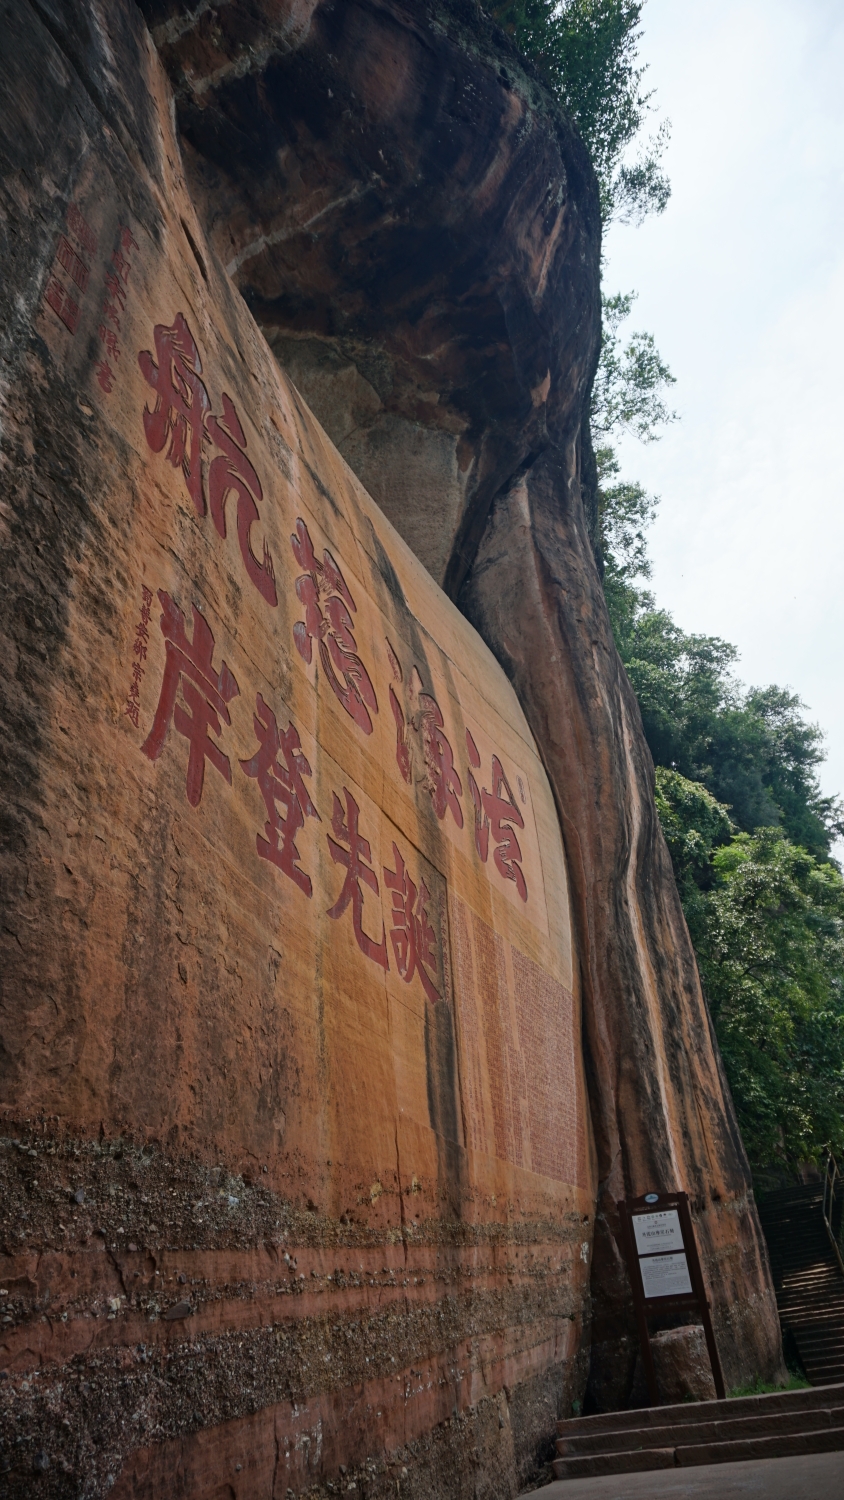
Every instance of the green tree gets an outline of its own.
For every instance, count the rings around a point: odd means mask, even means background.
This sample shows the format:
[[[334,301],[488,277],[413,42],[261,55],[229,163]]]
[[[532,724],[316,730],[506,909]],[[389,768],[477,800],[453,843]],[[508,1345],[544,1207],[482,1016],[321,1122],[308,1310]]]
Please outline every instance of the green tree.
[[[791,844],[778,829],[760,829],[755,835],[741,834],[713,854],[714,888],[704,899],[707,907],[705,933],[698,935],[698,958],[749,1158],[756,1168],[777,1164],[794,1167],[801,1161],[818,1157],[827,1149],[844,1152],[844,880],[833,865],[816,861],[806,851]]]
[[[657,351],[653,335],[645,332],[634,332],[623,347],[619,335],[620,324],[630,315],[637,294],[629,293],[602,297],[602,348],[590,401],[590,423],[593,440],[597,449],[611,437],[627,431],[646,443],[656,441],[661,435],[660,429],[677,419],[676,413],[666,405],[665,394],[670,386],[676,383],[675,378]]]
[[[668,140],[669,128],[665,121],[631,162],[623,157],[640,133],[651,110],[651,93],[643,92],[644,68],[636,65],[643,0],[487,0],[487,9],[524,55],[532,59],[579,129],[590,153],[600,185],[603,221],[640,222],[649,212],[662,212],[670,195],[670,186],[659,164]]]
[[[717,801],[728,806],[737,828],[749,833],[762,826],[777,826],[815,857],[828,858],[833,840],[844,832],[844,811],[839,800],[821,794],[817,767],[823,762],[823,736],[819,726],[805,722],[800,697],[776,686],[746,690],[736,681],[733,670],[737,656],[735,647],[716,637],[686,634],[665,611],[656,608],[651,593],[639,588],[610,555],[604,580],[616,642],[640,705],[644,730],[655,764],[674,769],[690,781],[701,783]]]
[[[716,801],[700,783],[690,781],[675,770],[657,766],[655,794],[656,807],[672,860],[677,885],[693,944],[696,950],[707,943],[709,912],[706,896],[715,883],[713,856],[718,847],[729,843],[735,831],[726,807]]]
[[[726,809],[701,786],[666,768],[656,767],[656,801],[749,1157],[756,1172],[787,1168],[844,1146],[844,882],[834,865],[816,860],[774,828],[736,834]]]

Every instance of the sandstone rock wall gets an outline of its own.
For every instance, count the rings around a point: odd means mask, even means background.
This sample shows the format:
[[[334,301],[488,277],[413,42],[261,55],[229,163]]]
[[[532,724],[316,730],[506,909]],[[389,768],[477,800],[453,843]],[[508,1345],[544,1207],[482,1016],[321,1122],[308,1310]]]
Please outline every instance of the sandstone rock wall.
[[[516,693],[494,657],[363,489],[281,370],[219,260],[185,182],[169,83],[141,17],[130,3],[39,3],[6,12],[9,43],[0,62],[2,180],[3,782],[0,1272],[0,1465],[8,1495],[247,1497],[347,1490],[413,1496],[516,1494],[542,1459],[557,1416],[584,1387],[596,1178],[582,1057],[580,990],[565,853],[552,790]]]
[[[563,116],[475,4],[392,0],[238,3],[195,16],[176,0],[147,0],[146,10],[172,81],[191,191],[219,254],[278,355],[352,466],[418,555],[475,624],[513,681],[549,773],[564,834],[572,882],[600,1186],[592,1291],[595,1314],[591,1398],[600,1405],[623,1405],[631,1388],[636,1347],[615,1211],[617,1198],[657,1187],[687,1189],[693,1200],[728,1385],[782,1373],[779,1327],[748,1171],[653,804],[652,769],[635,701],[616,655],[591,546],[591,499],[582,480],[590,449],[580,423],[599,345],[599,223],[596,186],[581,143]]]

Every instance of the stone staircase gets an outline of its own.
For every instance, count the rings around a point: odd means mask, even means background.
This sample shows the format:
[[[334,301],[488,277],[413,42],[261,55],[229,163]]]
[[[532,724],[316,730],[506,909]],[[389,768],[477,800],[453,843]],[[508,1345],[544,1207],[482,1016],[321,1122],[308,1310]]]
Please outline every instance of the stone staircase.
[[[844,1381],[844,1278],[828,1236],[822,1214],[823,1188],[821,1183],[790,1187],[767,1194],[758,1210],[769,1249],[779,1312],[786,1348],[792,1339],[809,1381],[818,1387]]]
[[[835,1386],[716,1401],[690,1403],[569,1419],[558,1424],[557,1458],[552,1465],[556,1478],[565,1479],[746,1460],[844,1450],[844,1384]]]

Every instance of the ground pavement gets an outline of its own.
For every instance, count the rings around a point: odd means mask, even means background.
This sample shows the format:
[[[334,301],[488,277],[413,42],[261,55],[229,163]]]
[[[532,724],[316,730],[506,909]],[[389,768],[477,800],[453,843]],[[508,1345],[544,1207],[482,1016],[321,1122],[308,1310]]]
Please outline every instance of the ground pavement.
[[[831,1452],[754,1461],[715,1464],[686,1469],[667,1469],[635,1473],[555,1481],[531,1493],[532,1500],[844,1500],[844,1452]]]

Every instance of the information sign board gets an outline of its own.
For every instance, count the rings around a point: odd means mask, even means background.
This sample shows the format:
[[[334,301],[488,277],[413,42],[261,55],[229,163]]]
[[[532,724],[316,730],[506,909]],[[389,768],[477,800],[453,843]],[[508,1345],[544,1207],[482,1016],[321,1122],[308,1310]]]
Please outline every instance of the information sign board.
[[[674,1209],[634,1215],[633,1221],[636,1249],[640,1255],[683,1249],[683,1240],[678,1211]]]
[[[648,1315],[686,1307],[697,1311],[703,1324],[717,1396],[723,1400],[725,1389],[686,1193],[649,1194],[619,1202],[618,1207],[621,1216],[645,1371],[652,1404],[657,1405],[660,1399],[650,1342]]]
[[[689,1295],[693,1292],[689,1271],[688,1261],[685,1253],[680,1252],[640,1258],[639,1265],[645,1298],[650,1299],[668,1296]]]

